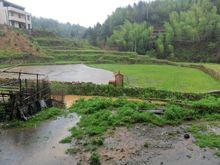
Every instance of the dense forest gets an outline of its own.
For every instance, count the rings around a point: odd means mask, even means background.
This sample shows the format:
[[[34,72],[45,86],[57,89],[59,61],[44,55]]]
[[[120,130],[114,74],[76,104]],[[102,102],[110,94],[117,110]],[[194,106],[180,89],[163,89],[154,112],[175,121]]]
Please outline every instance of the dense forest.
[[[205,61],[220,62],[220,56],[219,52],[220,42],[220,0],[156,0],[151,2],[145,2],[141,1],[133,6],[128,6],[124,8],[119,8],[110,16],[106,20],[102,25],[98,23],[97,25],[92,28],[88,28],[85,33],[84,38],[88,40],[92,45],[105,48],[116,49],[124,51],[135,51],[140,54],[146,54],[150,52],[150,54],[158,58],[178,60],[197,61]]]
[[[32,21],[34,29],[35,30],[45,31],[52,32],[60,36],[70,38],[82,38],[86,30],[86,28],[79,25],[72,24],[68,23],[61,23],[55,20],[51,19],[44,18],[40,17],[41,18],[36,17],[32,17]]]

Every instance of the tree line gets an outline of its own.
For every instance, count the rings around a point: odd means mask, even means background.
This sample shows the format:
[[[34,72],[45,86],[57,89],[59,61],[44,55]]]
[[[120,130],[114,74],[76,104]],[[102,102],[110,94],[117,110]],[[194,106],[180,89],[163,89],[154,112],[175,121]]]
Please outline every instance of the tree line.
[[[39,17],[32,17],[32,22],[34,30],[43,31],[53,32],[54,33],[60,36],[70,38],[76,38],[80,39],[83,37],[86,30],[86,28],[82,26],[74,24],[66,23],[61,23],[56,20],[52,19],[50,19]]]
[[[154,55],[159,58],[179,58],[185,60],[201,60],[205,61],[209,59],[220,62],[220,56],[218,48],[220,44],[220,0],[157,0],[150,2],[145,2],[141,1],[133,6],[128,6],[124,8],[119,8],[110,16],[106,20],[102,25],[98,23],[96,26],[88,28],[83,37],[88,40],[92,45],[102,47],[116,49],[123,51],[135,51],[140,54],[145,54],[149,51],[154,51]],[[186,58],[184,53],[189,54]],[[209,54],[214,54],[210,58]]]

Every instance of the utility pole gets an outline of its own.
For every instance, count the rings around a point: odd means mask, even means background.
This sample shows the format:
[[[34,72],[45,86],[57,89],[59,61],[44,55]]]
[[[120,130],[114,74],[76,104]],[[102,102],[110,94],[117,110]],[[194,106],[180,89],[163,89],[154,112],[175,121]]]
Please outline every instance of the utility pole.
[[[147,2],[147,22],[149,18],[149,2]]]

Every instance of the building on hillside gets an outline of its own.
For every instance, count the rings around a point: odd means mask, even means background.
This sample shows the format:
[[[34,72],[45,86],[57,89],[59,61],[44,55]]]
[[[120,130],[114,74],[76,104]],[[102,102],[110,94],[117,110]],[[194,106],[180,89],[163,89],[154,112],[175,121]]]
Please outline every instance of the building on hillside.
[[[31,14],[30,14],[26,12],[24,7],[18,5],[7,1],[5,0],[0,0],[0,24],[2,24],[10,26],[17,28],[30,29],[28,30],[32,29]]]

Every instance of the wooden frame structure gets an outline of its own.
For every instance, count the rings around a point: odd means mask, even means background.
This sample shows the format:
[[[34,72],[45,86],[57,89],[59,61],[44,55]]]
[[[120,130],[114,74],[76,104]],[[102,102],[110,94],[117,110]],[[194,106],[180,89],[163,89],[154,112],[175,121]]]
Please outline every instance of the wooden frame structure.
[[[1,84],[0,82],[0,104],[3,105],[4,109],[0,111],[4,111],[3,117],[1,118],[7,119],[20,118],[18,119],[26,120],[41,110],[46,107],[51,107],[52,105],[51,95],[50,84],[48,80],[46,78],[41,79],[40,76],[44,76],[45,77],[45,75],[32,73],[20,72],[4,71],[1,73],[8,74],[14,74],[18,76],[18,78],[16,79],[3,79]],[[32,79],[22,79],[22,75],[26,75],[33,76],[35,77]]]

